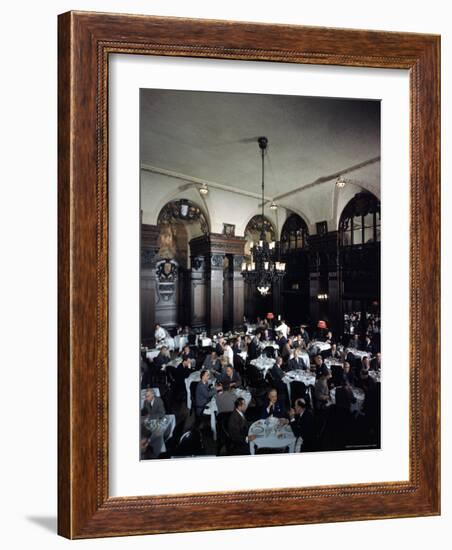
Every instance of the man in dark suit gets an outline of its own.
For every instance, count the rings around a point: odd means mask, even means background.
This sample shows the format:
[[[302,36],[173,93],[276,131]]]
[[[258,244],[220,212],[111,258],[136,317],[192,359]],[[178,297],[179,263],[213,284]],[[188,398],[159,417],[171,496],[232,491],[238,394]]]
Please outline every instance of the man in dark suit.
[[[233,354],[235,355],[239,354],[242,350],[241,349],[241,337],[239,336],[233,340],[232,346]]]
[[[343,369],[343,382],[351,386],[355,386],[356,380],[351,367],[350,363],[346,361],[344,364]]]
[[[208,384],[209,375],[209,371],[203,369],[200,374],[200,381],[196,387],[195,398],[195,408],[196,416],[201,416],[205,407],[209,402],[215,393],[215,388],[210,388]]]
[[[381,354],[382,353],[378,352],[374,355],[376,356],[371,360],[370,365],[370,369],[373,370],[380,370],[381,368]]]
[[[276,343],[278,344],[280,351],[281,352],[284,347],[288,342],[287,338],[281,332],[277,332],[276,335]]]
[[[300,328],[300,335],[303,339],[306,345],[307,346],[310,340],[310,338],[308,333],[306,330],[304,325],[301,325]]]
[[[224,370],[219,377],[219,382],[225,390],[240,387],[242,383],[240,375],[231,365],[227,365]]]
[[[248,337],[248,344],[247,355],[249,360],[257,359],[260,353],[260,334],[257,334],[253,337]]]
[[[225,341],[223,337],[220,337],[217,342],[215,349],[216,352],[219,357],[223,355],[224,353],[224,351]]]
[[[334,360],[340,360],[341,358],[341,354],[337,349],[337,345],[336,343],[332,343],[331,346],[330,358]]]
[[[269,372],[271,373],[272,379],[276,382],[281,382],[284,377],[286,373],[284,369],[283,368],[283,364],[282,357],[278,356],[275,361],[274,365],[271,368]]]
[[[186,393],[185,383],[185,379],[188,378],[193,371],[192,366],[191,360],[187,358],[180,363],[173,371],[174,384],[173,388],[177,396],[181,396]]]
[[[268,391],[267,398],[267,402],[264,406],[261,416],[262,419],[265,419],[271,416],[278,418],[287,418],[284,405],[278,398],[278,394],[277,390],[273,388]]]
[[[159,371],[161,370],[162,366],[166,365],[170,360],[170,353],[167,347],[163,346],[160,350],[159,354],[153,359],[153,365],[156,370]]]
[[[294,354],[293,356],[288,362],[288,369],[290,370],[294,370],[301,369],[306,370],[307,368],[304,361],[301,356],[301,351],[298,347],[294,350]]]
[[[314,356],[314,361],[316,372],[316,378],[318,378],[324,374],[329,372],[328,368],[324,362],[321,354],[318,354]]]
[[[368,335],[366,335],[365,340],[362,347],[363,347],[363,351],[365,351],[371,354],[374,352],[374,347],[370,336]]]
[[[330,368],[331,368],[332,381],[335,387],[336,386],[341,386],[343,382],[344,378],[344,373],[342,365],[337,363],[333,363]]]
[[[337,386],[335,392],[335,396],[336,408],[341,410],[347,413],[351,413],[351,405],[355,403],[356,399],[353,393],[351,386],[345,382],[343,383],[345,384]]]
[[[215,351],[212,351],[211,353],[207,355],[204,361],[203,365],[203,369],[220,373],[221,371],[221,363]]]
[[[162,418],[165,414],[165,409],[163,401],[160,397],[155,396],[153,388],[146,389],[145,398],[142,410],[142,415],[144,415],[151,419],[155,419]]]
[[[182,352],[182,358],[183,360],[187,359],[187,358],[192,360],[195,359],[195,354],[188,344],[184,346]]]
[[[234,411],[232,412],[228,422],[228,430],[231,441],[231,454],[236,455],[243,455],[250,454],[249,446],[249,442],[254,440],[257,437],[252,435],[248,436],[249,425],[244,415],[246,408],[246,401],[242,398],[238,398],[235,402],[234,407],[235,405]]]
[[[295,402],[295,407],[289,411],[289,416],[290,420],[289,424],[293,432],[296,437],[300,437],[303,439],[300,451],[311,451],[315,450],[315,422],[312,413],[307,409],[305,400],[302,398],[298,398]]]

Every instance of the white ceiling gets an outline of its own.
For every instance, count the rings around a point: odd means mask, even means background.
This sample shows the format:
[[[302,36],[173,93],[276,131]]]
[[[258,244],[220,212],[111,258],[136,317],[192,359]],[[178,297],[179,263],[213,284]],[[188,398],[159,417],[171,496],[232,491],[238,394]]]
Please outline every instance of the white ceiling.
[[[375,101],[286,96],[157,90],[141,90],[141,163],[156,171],[168,171],[190,181],[197,179],[260,194],[261,165],[257,136],[268,136],[269,143],[266,160],[265,196],[271,198],[302,187],[311,188],[324,179],[332,179],[336,173],[347,173],[347,178],[379,195],[380,165],[380,103]],[[280,203],[289,206],[294,197],[290,195]],[[368,165],[354,171],[353,167],[369,161]]]

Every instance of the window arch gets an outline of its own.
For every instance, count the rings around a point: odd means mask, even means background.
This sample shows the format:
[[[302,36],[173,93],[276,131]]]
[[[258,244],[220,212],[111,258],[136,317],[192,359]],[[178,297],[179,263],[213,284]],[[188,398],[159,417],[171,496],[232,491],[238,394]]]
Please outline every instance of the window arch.
[[[161,210],[158,217],[158,225],[165,223],[185,222],[189,224],[198,225],[201,232],[207,236],[209,233],[209,227],[205,216],[202,210],[198,205],[191,201],[186,199],[169,201]]]
[[[306,247],[309,234],[307,224],[298,214],[292,213],[286,220],[283,226],[281,236],[281,251],[283,254],[292,250],[302,249]]]
[[[380,229],[381,225],[380,214],[380,201],[373,195],[369,193],[359,193],[351,199],[342,212],[339,225],[340,242],[341,246],[353,246],[366,244],[380,242]]]

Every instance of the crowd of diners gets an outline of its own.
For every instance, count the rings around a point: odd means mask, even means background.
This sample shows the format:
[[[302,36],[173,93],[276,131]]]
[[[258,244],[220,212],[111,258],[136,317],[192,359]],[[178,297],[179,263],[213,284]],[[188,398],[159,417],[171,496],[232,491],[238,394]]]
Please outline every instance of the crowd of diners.
[[[249,444],[255,436],[248,434],[250,425],[257,420],[273,416],[282,425],[287,425],[302,442],[299,451],[322,451],[370,447],[378,448],[380,444],[380,376],[381,362],[379,320],[377,316],[360,312],[345,316],[344,333],[337,337],[324,321],[319,321],[313,328],[305,325],[290,326],[283,320],[256,319],[252,324],[245,319],[240,332],[206,336],[210,345],[204,347],[202,338],[188,327],[178,327],[171,333],[157,324],[155,328],[155,347],[159,352],[151,359],[147,358],[147,348],[141,348],[141,458],[168,458],[180,456],[223,455],[249,454]],[[152,430],[146,420],[160,418],[169,414],[176,416],[175,428],[163,451],[152,449]],[[301,369],[311,376],[312,384],[294,383],[289,395],[286,374]],[[215,399],[216,441],[211,432],[211,419],[203,411]],[[171,349],[166,343],[175,335],[184,337],[182,349]],[[187,378],[197,370],[200,376],[189,387],[191,406],[187,406]],[[354,409],[356,387],[365,397],[360,410]],[[274,364],[264,372],[255,365],[264,358]],[[243,397],[243,390],[251,397],[248,401]],[[332,404],[331,393],[334,388],[335,399]]]

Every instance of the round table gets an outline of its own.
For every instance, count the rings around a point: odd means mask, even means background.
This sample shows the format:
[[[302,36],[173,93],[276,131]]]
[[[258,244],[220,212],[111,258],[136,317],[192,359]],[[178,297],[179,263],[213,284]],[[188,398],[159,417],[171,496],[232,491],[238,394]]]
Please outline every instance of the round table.
[[[181,352],[184,346],[188,344],[188,336],[178,335],[177,334],[174,338],[174,349],[180,352]]]
[[[199,337],[198,340],[198,345],[200,345],[202,347],[208,347],[212,346],[212,339],[207,337]]]
[[[165,442],[172,437],[176,423],[176,418],[174,414],[168,414],[170,415],[165,415],[161,418],[157,419],[153,419],[145,418],[143,421],[144,426],[150,431],[149,442],[153,450],[153,454],[157,458],[161,453],[166,451],[166,447]]]
[[[147,359],[152,360],[160,353],[160,349],[154,348],[147,351],[146,350],[146,355]]]
[[[271,347],[276,350],[280,350],[280,346],[274,341],[260,341],[259,345],[261,349],[265,349],[267,347]]]
[[[291,388],[290,386],[292,382],[296,381],[304,383],[307,386],[314,386],[316,378],[314,373],[312,373],[309,371],[305,371],[301,369],[298,369],[287,372],[283,379],[287,387],[288,392],[289,400],[291,400]]]
[[[346,352],[347,354],[350,353],[356,357],[362,360],[363,357],[367,357],[370,359],[372,354],[369,352],[361,350],[353,349],[347,349]]]
[[[251,361],[250,362],[251,365],[256,366],[259,370],[263,371],[263,373],[264,377],[265,377],[269,369],[273,368],[272,367],[275,363],[275,359],[260,356],[260,357]]]
[[[324,351],[327,351],[331,349],[331,345],[329,343],[320,341],[314,341],[310,343],[309,351],[310,355],[316,355]]]
[[[259,420],[253,423],[249,429],[248,435],[255,435],[257,438],[249,442],[250,453],[254,455],[258,448],[271,448],[273,449],[289,447],[289,452],[295,452],[295,447],[297,440],[289,424],[282,426],[278,418],[270,417],[264,420]]]

